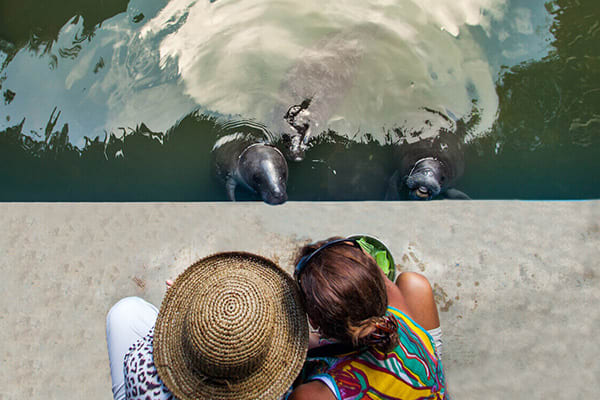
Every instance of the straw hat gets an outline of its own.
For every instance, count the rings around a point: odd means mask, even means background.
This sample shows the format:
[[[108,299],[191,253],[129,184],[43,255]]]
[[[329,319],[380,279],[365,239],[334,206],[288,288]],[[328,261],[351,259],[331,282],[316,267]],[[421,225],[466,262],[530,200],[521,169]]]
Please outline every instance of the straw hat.
[[[214,400],[265,399],[277,399],[289,388],[299,372],[305,359],[308,343],[308,328],[306,315],[300,299],[299,289],[291,277],[272,262],[262,257],[247,253],[233,252],[218,254],[199,260],[182,273],[167,292],[161,306],[155,327],[153,356],[160,378],[176,397],[182,400],[210,399]]]

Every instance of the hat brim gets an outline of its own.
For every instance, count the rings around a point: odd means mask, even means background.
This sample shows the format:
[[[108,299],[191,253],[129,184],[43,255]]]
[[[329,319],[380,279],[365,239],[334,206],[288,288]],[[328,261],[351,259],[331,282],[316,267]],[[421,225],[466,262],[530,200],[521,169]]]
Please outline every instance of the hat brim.
[[[163,299],[155,327],[153,350],[154,361],[160,377],[167,387],[179,400],[205,399],[222,400],[255,399],[277,399],[289,388],[299,373],[305,360],[308,346],[308,322],[297,285],[291,277],[271,261],[256,255],[240,252],[218,253],[200,260],[189,267],[178,277]],[[191,294],[217,269],[229,268],[232,275],[241,269],[247,269],[257,274],[257,279],[266,279],[272,287],[275,320],[272,340],[267,353],[261,365],[253,372],[244,378],[225,382],[204,377],[193,371],[185,359],[183,340],[183,330],[185,314]]]

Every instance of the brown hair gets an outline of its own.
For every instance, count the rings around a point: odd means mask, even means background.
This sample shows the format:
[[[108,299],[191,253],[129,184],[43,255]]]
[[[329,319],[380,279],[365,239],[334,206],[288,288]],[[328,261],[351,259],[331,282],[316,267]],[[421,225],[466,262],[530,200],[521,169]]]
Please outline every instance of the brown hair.
[[[386,316],[388,299],[383,274],[373,258],[352,242],[340,242],[323,249],[310,259],[299,276],[299,283],[305,302],[308,315],[313,322],[318,325],[323,335],[357,347],[372,347],[384,352],[390,352],[398,343],[397,322],[393,316]],[[304,246],[297,257],[296,264],[304,256],[310,254],[327,242],[342,238],[334,237],[323,241]]]

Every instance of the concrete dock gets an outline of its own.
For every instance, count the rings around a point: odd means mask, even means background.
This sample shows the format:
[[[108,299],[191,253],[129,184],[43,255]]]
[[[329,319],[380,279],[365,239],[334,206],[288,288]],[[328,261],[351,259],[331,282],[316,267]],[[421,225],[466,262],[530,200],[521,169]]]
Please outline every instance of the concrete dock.
[[[595,335],[600,329],[600,201],[562,202],[481,201],[437,201],[425,203],[408,202],[290,203],[273,207],[258,203],[104,203],[0,204],[0,289],[0,382],[4,382],[0,399],[112,399],[105,335],[105,316],[110,307],[123,296],[138,295],[159,306],[165,291],[165,279],[174,278],[197,259],[224,250],[243,250],[269,257],[291,273],[294,251],[302,244],[336,235],[368,233],[378,236],[389,245],[400,270],[425,273],[434,287],[444,335],[444,363],[449,390],[454,399],[508,398],[513,399],[566,399],[595,397],[600,390],[600,342]]]

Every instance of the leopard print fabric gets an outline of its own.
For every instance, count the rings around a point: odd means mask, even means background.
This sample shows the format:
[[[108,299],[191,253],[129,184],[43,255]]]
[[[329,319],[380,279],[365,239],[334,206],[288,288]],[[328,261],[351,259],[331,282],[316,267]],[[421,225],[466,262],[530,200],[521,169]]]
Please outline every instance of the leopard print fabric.
[[[154,326],[147,335],[139,340],[133,345],[130,348],[124,359],[124,368],[126,399],[131,400],[177,400],[160,379],[153,359],[153,340]]]

